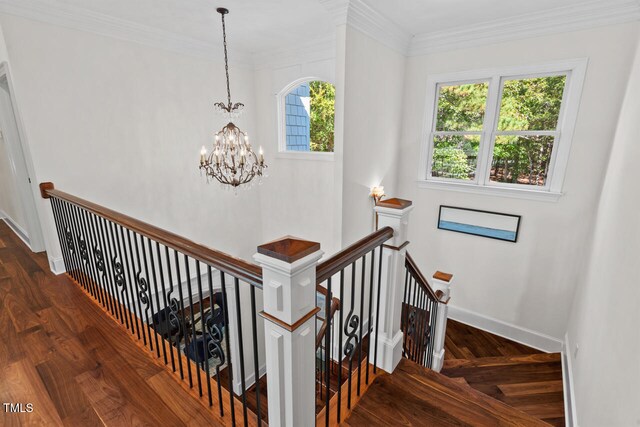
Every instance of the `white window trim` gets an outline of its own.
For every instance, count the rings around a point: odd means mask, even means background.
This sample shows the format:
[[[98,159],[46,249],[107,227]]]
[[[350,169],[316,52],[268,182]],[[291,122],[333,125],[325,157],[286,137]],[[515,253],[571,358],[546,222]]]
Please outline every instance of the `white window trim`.
[[[335,83],[328,79],[320,77],[310,76],[312,77],[304,77],[293,81],[283,88],[280,92],[276,94],[278,127],[278,152],[275,158],[286,159],[311,160],[330,161],[334,161],[334,152],[300,151],[286,150],[286,116],[285,99],[289,92],[303,83],[314,81],[322,81],[330,83],[335,86]]]
[[[418,187],[423,188],[458,191],[537,200],[557,201],[561,195],[580,103],[588,59],[582,58],[530,66],[508,67],[432,75],[427,78],[426,106],[418,173]],[[532,131],[536,134],[550,133],[556,135],[546,186],[529,188],[523,185],[491,182],[488,178],[488,159],[492,154],[494,139],[489,140],[492,134],[504,134],[505,132],[494,132],[499,108],[487,110],[484,119],[482,132],[477,132],[481,137],[481,150],[478,154],[476,174],[474,181],[468,181],[431,177],[431,159],[433,151],[433,128],[437,105],[437,93],[439,84],[456,84],[483,81],[489,82],[489,90],[487,98],[487,105],[498,105],[502,89],[502,80],[516,78],[524,78],[559,74],[567,74],[557,130],[552,132]],[[509,133],[527,133],[525,132],[506,132]],[[466,134],[475,132],[462,132]]]

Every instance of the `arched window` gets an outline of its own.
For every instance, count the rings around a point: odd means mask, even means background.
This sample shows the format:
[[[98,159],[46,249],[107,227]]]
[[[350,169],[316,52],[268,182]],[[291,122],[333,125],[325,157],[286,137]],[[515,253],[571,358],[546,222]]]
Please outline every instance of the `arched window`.
[[[287,87],[281,94],[279,98],[280,108],[280,151],[291,152],[334,152],[335,87],[331,83],[318,80],[307,80],[301,82],[299,81]]]

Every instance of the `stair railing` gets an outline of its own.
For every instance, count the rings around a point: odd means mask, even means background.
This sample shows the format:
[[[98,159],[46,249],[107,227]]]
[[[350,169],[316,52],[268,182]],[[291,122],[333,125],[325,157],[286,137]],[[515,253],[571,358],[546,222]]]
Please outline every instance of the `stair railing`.
[[[446,283],[446,294],[444,289],[433,290],[413,259],[407,251],[405,258],[405,275],[401,322],[401,329],[403,333],[403,357],[429,368],[439,371],[441,367],[444,354],[444,337],[446,332],[447,306],[449,299],[449,288],[451,276],[438,272],[434,276],[438,283]]]
[[[377,373],[376,360],[377,362],[378,335],[370,335],[378,318],[375,313],[379,312],[381,296],[380,290],[382,245],[393,236],[393,228],[384,227],[332,256],[319,264],[316,270],[316,283],[326,289],[325,300],[333,303],[324,305],[323,321],[316,345],[320,344],[316,356],[318,392],[316,398],[316,410],[324,415],[325,425],[329,425],[329,415],[333,396],[336,423],[340,423],[344,407],[350,410],[355,395],[360,396],[363,385],[369,385],[371,375],[369,367],[373,365],[373,376]],[[336,301],[335,295],[339,295]]]

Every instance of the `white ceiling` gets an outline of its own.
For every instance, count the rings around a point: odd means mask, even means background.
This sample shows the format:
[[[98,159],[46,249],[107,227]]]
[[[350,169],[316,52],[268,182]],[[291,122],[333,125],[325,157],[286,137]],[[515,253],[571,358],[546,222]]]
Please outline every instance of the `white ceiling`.
[[[225,6],[231,10],[226,19],[231,62],[240,57],[270,54],[278,50],[294,48],[319,39],[328,39],[335,34],[334,18],[329,10],[333,6],[345,4],[348,0],[0,0],[0,12],[48,20],[72,27],[107,34],[115,30],[128,35],[136,34],[143,41],[156,40],[158,45],[168,45],[174,42],[174,49],[182,51],[189,45],[193,51],[208,53],[222,42],[220,16],[214,9]],[[371,30],[399,50],[406,51],[411,35],[419,35],[423,41],[444,32],[451,34],[480,27],[488,29],[511,24],[517,32],[524,21],[529,26],[556,26],[561,30],[583,17],[582,21],[609,23],[640,18],[638,0],[351,0],[356,23],[367,21],[374,25],[365,26],[365,30]],[[556,15],[560,17],[554,24],[546,25]],[[474,34],[465,37],[474,41]]]
[[[414,35],[467,27],[492,21],[506,19],[538,12],[548,11],[554,8],[571,6],[589,2],[584,0],[403,0],[399,1],[381,0],[361,0],[373,9],[382,14],[409,33]],[[599,0],[599,4],[612,3],[620,3],[620,0]]]
[[[318,0],[119,0],[53,0],[63,6],[76,8],[151,27],[208,43],[219,44],[222,38],[220,16],[216,11],[216,7],[227,7],[231,13],[225,17],[231,56],[234,48],[246,53],[255,53],[260,51],[277,49],[289,43],[302,39],[314,39],[334,31],[331,16]]]

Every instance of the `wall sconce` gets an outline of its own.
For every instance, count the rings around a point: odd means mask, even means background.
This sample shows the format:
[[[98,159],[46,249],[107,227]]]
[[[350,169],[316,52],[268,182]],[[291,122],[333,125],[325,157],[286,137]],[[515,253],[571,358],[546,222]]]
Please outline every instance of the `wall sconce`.
[[[371,188],[370,193],[370,197],[372,197],[374,201],[374,206],[377,205],[380,200],[385,196],[384,191],[384,187],[382,186],[375,186]],[[374,212],[374,231],[378,229],[378,217],[377,212]]]
[[[370,197],[372,197],[373,198],[376,205],[385,195],[384,192],[384,187],[382,186],[375,186],[371,188]]]

